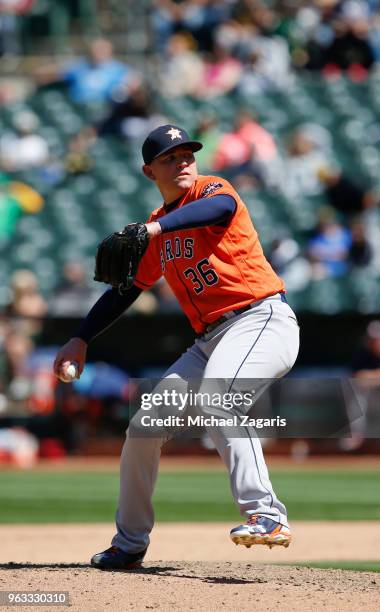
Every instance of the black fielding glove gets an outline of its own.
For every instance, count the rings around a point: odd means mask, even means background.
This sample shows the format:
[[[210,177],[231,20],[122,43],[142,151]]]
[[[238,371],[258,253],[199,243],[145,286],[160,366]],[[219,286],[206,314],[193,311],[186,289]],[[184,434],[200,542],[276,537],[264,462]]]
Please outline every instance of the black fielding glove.
[[[120,232],[115,232],[106,237],[99,245],[97,249],[94,280],[109,284],[114,287],[118,288],[119,292],[127,290],[133,285],[134,279],[137,273],[139,264],[145,252],[149,242],[149,238],[146,225],[142,223],[130,223]]]

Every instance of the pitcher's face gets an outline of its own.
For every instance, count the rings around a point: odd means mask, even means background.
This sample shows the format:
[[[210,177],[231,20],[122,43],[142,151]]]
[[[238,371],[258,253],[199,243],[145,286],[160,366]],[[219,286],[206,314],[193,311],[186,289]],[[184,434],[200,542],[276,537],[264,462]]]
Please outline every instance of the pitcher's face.
[[[185,145],[180,145],[159,156],[148,165],[144,165],[144,172],[148,177],[156,182],[157,186],[163,194],[169,193],[174,195],[174,199],[190,188],[198,177],[198,173],[194,154],[191,148]]]

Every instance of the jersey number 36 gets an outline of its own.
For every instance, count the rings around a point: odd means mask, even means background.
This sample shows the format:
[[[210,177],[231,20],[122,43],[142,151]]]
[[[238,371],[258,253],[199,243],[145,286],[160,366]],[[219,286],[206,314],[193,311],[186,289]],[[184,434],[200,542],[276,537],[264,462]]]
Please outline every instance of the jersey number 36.
[[[187,268],[184,272],[185,277],[190,279],[193,284],[193,289],[196,294],[200,293],[205,290],[205,286],[212,286],[218,282],[219,278],[216,272],[210,265],[209,259],[205,258],[198,262],[195,269],[191,267]]]

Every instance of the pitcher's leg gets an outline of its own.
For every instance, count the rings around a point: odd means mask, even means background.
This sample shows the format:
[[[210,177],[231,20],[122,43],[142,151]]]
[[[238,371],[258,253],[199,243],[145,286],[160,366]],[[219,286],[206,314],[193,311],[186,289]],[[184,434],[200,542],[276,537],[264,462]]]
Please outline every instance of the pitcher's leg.
[[[299,330],[295,320],[287,318],[291,309],[285,304],[269,300],[264,302],[260,310],[254,311],[236,322],[225,334],[216,347],[211,355],[205,371],[205,379],[224,378],[230,380],[245,379],[250,381],[258,393],[267,388],[273,379],[283,376],[292,366],[298,353],[299,337]],[[275,495],[267,470],[260,441],[253,427],[237,427],[236,436],[231,435],[231,429],[213,427],[208,430],[229,472],[232,493],[242,515],[261,514],[287,526],[286,506]]]
[[[248,518],[253,514],[259,514],[264,515],[282,524],[287,526],[287,515],[285,505],[277,498],[270,480],[260,441],[257,437],[253,428],[246,428],[248,432],[238,430],[241,437],[231,437],[231,433],[219,428],[211,427],[208,432],[229,472],[231,491],[242,516]]]
[[[171,437],[164,434],[160,437],[141,437],[141,430],[136,432],[132,423],[128,431],[121,457],[120,472],[120,488],[119,503],[116,518],[117,532],[111,543],[126,552],[137,552],[147,548],[149,544],[149,535],[154,525],[154,514],[152,499],[157,476],[162,445]],[[175,362],[165,374],[161,384],[166,388],[166,381],[171,378],[177,390],[179,384],[186,391],[188,380],[202,378],[204,369],[207,361],[203,353],[194,345]]]
[[[157,476],[162,444],[166,441],[164,439],[135,437],[132,432],[128,431],[121,456],[120,471],[120,484],[119,503],[116,518],[117,532],[112,541],[112,545],[116,546],[127,552],[138,552],[146,549],[149,544],[149,536],[154,523],[154,513],[151,501]]]

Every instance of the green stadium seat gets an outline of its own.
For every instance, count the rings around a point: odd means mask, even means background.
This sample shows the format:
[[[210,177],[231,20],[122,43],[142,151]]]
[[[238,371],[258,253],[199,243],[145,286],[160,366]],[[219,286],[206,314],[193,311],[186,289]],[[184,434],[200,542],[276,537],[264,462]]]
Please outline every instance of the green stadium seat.
[[[374,270],[366,270],[364,271],[358,270],[351,273],[350,278],[351,289],[355,300],[356,309],[363,314],[376,313],[380,312],[380,280],[378,272]]]
[[[342,311],[355,309],[355,304],[354,297],[351,290],[349,279],[345,278],[329,278],[311,281],[309,288],[303,293],[303,303],[302,308],[312,312],[318,312],[324,314],[335,314]]]

